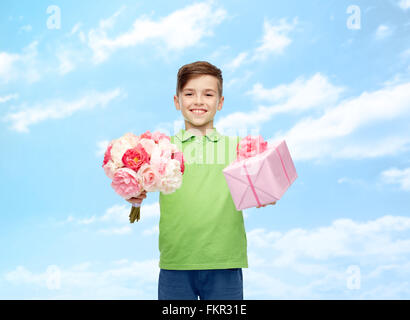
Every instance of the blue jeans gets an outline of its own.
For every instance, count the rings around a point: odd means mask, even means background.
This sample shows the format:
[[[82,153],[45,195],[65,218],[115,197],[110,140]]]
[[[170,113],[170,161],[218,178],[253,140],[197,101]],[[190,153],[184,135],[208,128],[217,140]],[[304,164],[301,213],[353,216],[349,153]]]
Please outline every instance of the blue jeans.
[[[192,270],[174,270],[160,269],[158,287],[158,300],[198,300],[198,296],[200,300],[243,300],[243,280],[241,268],[233,268],[229,269]]]

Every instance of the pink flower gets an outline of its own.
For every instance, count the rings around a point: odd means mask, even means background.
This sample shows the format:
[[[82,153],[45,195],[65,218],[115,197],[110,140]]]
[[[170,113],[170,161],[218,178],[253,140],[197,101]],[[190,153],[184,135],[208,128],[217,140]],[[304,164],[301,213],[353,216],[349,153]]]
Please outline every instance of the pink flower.
[[[128,168],[121,168],[115,171],[111,185],[117,194],[126,199],[137,196],[143,191],[142,184],[138,180],[137,174],[132,170]]]
[[[172,153],[171,158],[171,159],[175,159],[179,161],[180,162],[180,166],[181,172],[183,175],[185,167],[184,164],[184,160],[183,153],[179,151]]]
[[[155,142],[156,143],[158,144],[161,139],[166,139],[170,141],[170,137],[165,134],[158,131],[156,131],[152,133],[152,138]]]
[[[157,145],[161,139],[168,139],[170,142],[170,137],[165,134],[158,131],[151,133],[148,129],[145,133],[141,134],[140,139],[144,139],[142,138],[153,140]]]
[[[105,174],[111,179],[113,179],[113,177],[117,168],[115,164],[112,160],[109,160],[103,167]]]
[[[150,156],[145,150],[141,144],[137,144],[136,148],[129,149],[125,152],[122,158],[122,162],[123,162],[125,167],[129,168],[137,172],[144,163],[149,163],[150,161]]]
[[[237,146],[237,161],[238,161],[254,156],[267,150],[267,141],[266,143],[261,135],[255,136],[248,135],[239,142]]]
[[[104,157],[102,168],[103,167],[107,164],[108,161],[112,159],[111,157],[111,153],[112,143],[110,143],[105,152]]]
[[[144,189],[149,192],[151,191],[155,191],[158,187],[159,186],[160,178],[159,174],[154,170],[152,166],[146,163],[144,163],[141,167],[137,174],[138,177],[141,182]]]
[[[152,134],[148,129],[146,132],[140,135],[140,139],[144,138],[147,139],[152,139]]]

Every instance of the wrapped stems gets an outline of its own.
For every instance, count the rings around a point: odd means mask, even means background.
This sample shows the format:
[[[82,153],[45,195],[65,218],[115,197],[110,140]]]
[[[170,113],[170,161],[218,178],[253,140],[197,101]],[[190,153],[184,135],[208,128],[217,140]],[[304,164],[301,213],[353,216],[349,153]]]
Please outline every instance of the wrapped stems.
[[[130,222],[130,223],[134,223],[136,219],[138,223],[139,220],[140,218],[140,211],[141,203],[133,203],[132,206],[131,211],[129,216]]]

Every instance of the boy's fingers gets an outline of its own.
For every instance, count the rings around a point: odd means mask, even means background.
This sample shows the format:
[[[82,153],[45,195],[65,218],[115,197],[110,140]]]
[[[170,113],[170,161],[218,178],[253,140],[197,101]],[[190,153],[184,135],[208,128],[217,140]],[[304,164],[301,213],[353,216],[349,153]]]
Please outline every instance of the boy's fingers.
[[[131,203],[138,203],[142,202],[143,199],[142,199],[138,197],[135,197],[131,198],[125,200]]]
[[[255,208],[259,208],[267,206],[268,204],[264,204],[265,205],[260,205],[259,207],[259,205]],[[269,204],[274,205],[276,204],[276,200],[275,202],[269,203]]]

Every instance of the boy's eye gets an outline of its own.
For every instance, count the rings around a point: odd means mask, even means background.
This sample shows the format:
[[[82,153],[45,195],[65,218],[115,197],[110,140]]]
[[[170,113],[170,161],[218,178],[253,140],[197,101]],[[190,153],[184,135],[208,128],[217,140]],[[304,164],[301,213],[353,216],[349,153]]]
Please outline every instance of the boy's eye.
[[[186,93],[185,96],[190,96],[193,94],[191,93]],[[213,94],[206,94],[206,96],[213,96]]]

